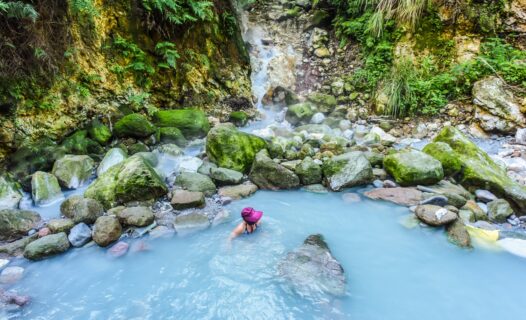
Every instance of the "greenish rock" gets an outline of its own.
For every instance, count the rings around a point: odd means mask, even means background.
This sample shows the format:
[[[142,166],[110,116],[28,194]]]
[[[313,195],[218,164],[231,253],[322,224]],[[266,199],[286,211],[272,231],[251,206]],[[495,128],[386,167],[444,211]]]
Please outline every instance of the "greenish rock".
[[[432,195],[437,194],[445,196],[448,200],[448,204],[452,205],[458,208],[460,208],[464,206],[468,200],[472,198],[472,194],[460,185],[454,184],[446,180],[442,180],[436,184],[425,187],[418,187],[424,192],[432,192]]]
[[[255,193],[259,189],[256,185],[249,181],[242,184],[234,186],[226,186],[219,188],[218,193],[221,197],[228,197],[232,199],[239,199],[244,198],[250,196]]]
[[[245,112],[241,111],[233,111],[235,112],[231,112],[229,116],[229,121],[233,123],[235,125],[239,127],[241,127],[245,126],[248,122],[248,116]]]
[[[27,236],[15,241],[6,243],[2,245],[0,245],[0,253],[4,253],[9,255],[12,256],[19,256],[23,254],[23,251],[26,246],[33,241],[34,241],[39,238],[38,237],[38,233],[34,233],[33,235]]]
[[[28,234],[27,233],[31,230],[36,228],[40,222],[41,218],[39,214],[35,212],[26,210],[4,209],[0,211],[0,240],[10,241],[18,239]]]
[[[178,128],[172,127],[162,127],[164,128],[160,128],[160,141],[163,143],[173,143],[181,147],[185,147],[188,143],[186,139],[182,133]]]
[[[214,163],[206,161],[204,161],[202,165],[198,168],[198,173],[210,176],[211,170],[217,168],[219,168]]]
[[[322,171],[321,166],[316,163],[312,158],[306,156],[301,162],[295,169],[295,172],[299,177],[302,184],[305,185],[317,184],[322,182]]]
[[[472,200],[468,200],[465,205],[461,208],[461,211],[469,212],[468,219],[469,217],[469,222],[483,221],[487,221],[489,220],[488,215],[484,210],[482,210],[476,202]]]
[[[46,225],[52,233],[59,233],[63,232],[68,233],[75,225],[75,224],[72,219],[67,218],[65,219],[52,219],[48,221]]]
[[[79,130],[74,133],[70,136],[66,138],[62,141],[61,145],[67,154],[75,154],[79,155],[94,154],[101,154],[104,150],[100,144],[91,139],[87,137],[87,130]]]
[[[94,241],[101,247],[105,247],[118,240],[122,233],[122,227],[117,217],[113,216],[100,216],[96,221],[93,227],[92,236]]]
[[[54,165],[52,171],[61,186],[70,189],[76,189],[89,180],[94,168],[94,163],[93,159],[85,155],[65,155],[65,156],[57,160]]]
[[[98,120],[93,120],[88,130],[89,137],[98,143],[102,145],[106,145],[110,140],[112,136],[112,132],[110,131],[109,127],[103,124]]]
[[[206,152],[209,159],[220,167],[235,170],[241,172],[247,172],[250,168],[257,152],[258,152],[266,147],[266,142],[262,139],[256,136],[239,131],[231,124],[222,124],[213,128],[209,133],[206,140]]]
[[[157,166],[158,162],[158,158],[157,157],[154,153],[150,152],[139,152],[134,154],[135,157],[139,157],[141,158],[147,163],[151,166],[153,167]]]
[[[333,191],[338,191],[344,188],[367,184],[371,182],[374,178],[371,165],[363,153],[356,151],[351,152],[336,156],[324,162],[322,166],[323,174],[324,174],[327,186]]]
[[[154,116],[154,121],[157,126],[162,127],[175,127],[179,129],[187,139],[196,138],[201,138],[207,135],[207,134],[210,129],[210,125],[207,116],[203,111],[195,109],[180,109],[178,110],[168,110],[158,111]]]
[[[203,192],[196,192],[184,190],[174,190],[171,202],[172,207],[177,210],[182,210],[190,208],[196,208],[205,206],[205,197]]]
[[[296,127],[294,131],[299,132],[306,131],[306,132],[311,134],[315,133],[326,134],[330,134],[332,133],[332,129],[327,125],[323,124],[306,124],[308,125],[304,125]]]
[[[180,147],[175,144],[164,144],[157,149],[160,153],[175,157],[180,156],[184,154],[184,152]]]
[[[466,248],[471,248],[471,241],[470,236],[464,224],[461,219],[457,219],[446,227],[447,236],[449,241],[461,247]]]
[[[33,142],[26,142],[22,143],[15,153],[13,153],[9,160],[8,171],[13,174],[13,177],[19,180],[23,179],[37,171],[50,171],[55,161],[60,158],[66,153],[63,147],[59,146],[49,138],[43,138]]]
[[[19,203],[22,198],[21,186],[17,183],[8,175],[0,175],[0,209],[11,209],[18,208]]]
[[[363,153],[373,167],[377,166],[381,166],[383,165],[383,161],[385,156],[382,154],[377,152],[367,151]]]
[[[32,196],[34,204],[38,206],[44,206],[60,199],[64,197],[58,182],[57,178],[52,174],[44,172],[38,171],[33,174],[31,181]]]
[[[156,129],[154,125],[144,116],[140,114],[134,113],[125,116],[115,123],[114,130],[115,134],[119,137],[124,137],[145,138],[155,133]]]
[[[488,212],[488,217],[491,222],[502,223],[506,222],[508,217],[512,215],[514,212],[510,205],[506,200],[502,199],[498,199],[492,201],[487,204]]]
[[[299,125],[304,125],[309,123],[311,119],[315,112],[315,107],[311,103],[305,102],[307,103],[300,103],[289,106],[286,113],[285,117],[288,122],[294,126]]]
[[[305,191],[318,194],[325,194],[329,193],[329,191],[326,187],[321,184],[311,184],[313,185],[308,185],[302,188],[305,190]]]
[[[153,213],[151,209],[147,207],[141,206],[136,207],[131,207],[123,209],[118,212],[117,216],[121,224],[126,225],[138,227],[144,227],[149,225],[153,223],[155,218]]]
[[[313,146],[309,144],[304,144],[301,148],[298,155],[300,159],[303,159],[307,157],[313,157],[316,153]]]
[[[445,176],[451,176],[456,174],[460,172],[462,168],[462,164],[459,158],[455,156],[453,149],[446,143],[442,142],[433,142],[428,144],[424,147],[422,151],[436,159],[440,161],[442,165],[444,172]]]
[[[270,158],[267,150],[263,149],[256,154],[249,176],[250,180],[260,188],[273,190],[284,189],[289,189],[299,187],[300,181],[298,177],[294,172],[275,162]]]
[[[368,132],[359,142],[360,144],[365,146],[369,146],[371,145],[380,143],[381,141],[380,135],[377,135],[379,134],[372,132]]]
[[[92,224],[96,221],[96,219],[104,214],[104,208],[100,202],[94,199],[88,198],[84,198],[80,196],[72,196],[64,201],[61,205],[61,213],[66,217],[72,219],[75,224],[81,223]]]
[[[168,190],[165,184],[153,168],[142,158],[137,156],[133,156],[120,163],[110,168],[95,180],[84,193],[84,197],[95,199],[102,203],[105,208],[115,207],[116,205],[133,201],[144,201],[158,198],[166,194]]]
[[[131,156],[132,155],[142,152],[149,152],[149,148],[145,144],[141,142],[136,142],[138,143],[133,144],[128,147],[128,152]]]
[[[210,171],[210,177],[219,185],[233,185],[241,183],[241,182],[243,178],[243,174],[237,171],[229,169],[223,168],[212,168]]]
[[[105,155],[98,167],[97,170],[97,175],[99,176],[105,172],[110,168],[124,161],[127,157],[127,155],[125,151],[120,148],[111,148]]]
[[[186,172],[182,172],[177,176],[175,181],[175,185],[189,191],[199,192],[203,192],[205,195],[209,196],[213,195],[216,191],[216,187],[214,183],[210,177],[198,173]]]
[[[433,141],[447,143],[453,151],[453,155],[460,161],[463,169],[459,175],[460,183],[469,190],[482,189],[488,190],[498,196],[505,198],[522,211],[526,211],[526,188],[509,178],[505,169],[496,164],[484,151],[479,148],[463,134],[459,130],[452,127],[445,127],[437,136]]]
[[[434,158],[420,151],[412,149],[405,150],[389,155],[384,158],[384,168],[396,181],[398,183],[403,186],[408,186],[421,184],[424,185],[434,184],[440,181],[444,176],[442,166],[440,162]]]
[[[322,93],[314,93],[310,95],[309,95],[307,99],[310,103],[314,104],[320,112],[325,113],[330,113],[336,107],[337,103],[337,101],[335,97],[331,95]]]
[[[68,250],[70,246],[66,233],[62,232],[61,233],[53,234],[45,236],[30,243],[25,247],[24,252],[24,257],[30,260],[39,260],[55,255],[62,253]]]
[[[286,168],[292,171],[295,171],[297,166],[301,163],[302,160],[293,160],[289,161],[281,162],[280,164]]]

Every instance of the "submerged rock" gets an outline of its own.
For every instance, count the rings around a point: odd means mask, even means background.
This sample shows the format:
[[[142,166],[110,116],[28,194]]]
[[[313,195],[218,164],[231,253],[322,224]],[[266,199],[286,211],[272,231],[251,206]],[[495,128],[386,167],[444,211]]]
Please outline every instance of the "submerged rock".
[[[420,205],[416,207],[415,213],[418,218],[425,223],[431,226],[441,226],[449,224],[457,219],[457,214],[445,208],[439,206],[429,205]]]
[[[108,251],[108,255],[109,255],[114,258],[116,258],[120,257],[124,255],[128,252],[129,246],[129,244],[125,242],[121,241],[119,241],[119,242],[112,246]]]
[[[202,192],[206,195],[209,196],[213,195],[216,191],[216,187],[212,180],[208,176],[197,173],[183,172],[177,176],[175,181],[175,185],[180,187],[186,190],[196,192]]]
[[[12,284],[18,282],[23,277],[24,273],[24,268],[17,266],[9,266],[2,270],[0,274],[0,284]]]
[[[423,197],[423,193],[415,188],[407,188],[396,187],[392,188],[379,188],[368,191],[363,194],[372,199],[389,201],[400,205],[407,206],[413,206],[419,204]]]
[[[437,183],[442,179],[444,175],[441,163],[432,157],[420,151],[411,149],[412,150],[404,150],[394,154],[389,155],[384,158],[384,168],[389,174],[395,178],[396,182],[403,186],[417,185],[420,184],[427,185]]]
[[[182,234],[202,230],[207,228],[211,225],[208,217],[204,214],[196,211],[186,214],[178,215],[175,219],[174,223],[174,227],[177,233]]]
[[[92,231],[89,227],[89,226],[84,223],[79,223],[72,228],[68,236],[68,239],[73,246],[76,247],[80,247],[84,245],[90,241],[92,237]]]
[[[44,206],[54,202],[63,198],[64,196],[59,185],[57,178],[52,174],[40,171],[38,171],[33,174],[31,181],[31,186],[33,201],[35,205],[40,206]]]
[[[71,189],[75,189],[83,185],[90,177],[94,168],[94,161],[89,156],[83,155],[65,155],[65,156],[57,160],[54,165],[52,171],[53,175],[55,175],[60,185],[65,188]]]
[[[187,139],[204,137],[210,131],[210,124],[206,115],[203,111],[195,109],[178,109],[176,110],[166,110],[158,111],[154,116],[154,123],[160,127],[174,127],[179,129]]]
[[[247,197],[255,193],[258,189],[258,187],[254,184],[253,183],[248,181],[242,184],[234,186],[227,186],[219,188],[218,193],[220,196],[224,197],[228,197],[232,199],[239,199]]]
[[[280,189],[289,189],[298,187],[300,185],[300,181],[298,177],[294,172],[275,162],[269,157],[268,151],[264,149],[257,154],[252,166],[249,176],[250,180],[258,186],[259,188],[275,190]]]
[[[5,240],[10,241],[18,239],[28,234],[29,231],[36,228],[41,220],[40,214],[32,211],[11,209],[0,210],[0,240]]]
[[[510,205],[506,200],[502,199],[498,199],[493,201],[492,201],[487,204],[488,210],[488,217],[490,221],[498,223],[503,223],[507,221],[507,218],[513,214],[513,210]]]
[[[171,201],[172,207],[177,210],[181,210],[189,208],[204,207],[205,203],[205,197],[203,192],[195,192],[184,190],[174,190],[173,195]]]
[[[132,207],[126,208],[120,211],[117,216],[122,224],[125,225],[140,227],[144,227],[150,225],[154,220],[154,215],[151,209],[147,207],[140,206],[138,207]]]
[[[221,167],[243,172],[247,172],[250,168],[258,152],[266,147],[266,142],[262,139],[256,136],[239,131],[231,124],[222,124],[213,128],[208,134],[206,142],[206,152],[209,160]]]
[[[326,294],[341,296],[345,294],[346,281],[343,269],[341,265],[333,256],[329,248],[322,235],[317,234],[307,237],[302,246],[291,252],[279,263],[278,268],[279,276],[286,280],[291,287],[297,292],[303,295],[315,294],[321,291]]]
[[[14,209],[18,208],[19,203],[23,196],[20,190],[20,186],[8,175],[0,175],[0,209]]]
[[[54,255],[62,253],[68,250],[70,246],[66,233],[62,232],[56,234],[48,235],[32,242],[27,245],[24,250],[24,257],[31,260],[38,260]]]
[[[211,168],[210,173],[210,177],[219,185],[233,185],[241,183],[241,182],[243,178],[243,174],[237,171],[229,169],[223,168]]]
[[[126,153],[120,148],[112,148],[106,153],[98,168],[97,169],[97,175],[99,176],[115,165],[116,165],[124,161],[127,157]]]
[[[151,122],[142,115],[134,113],[136,114],[130,114],[125,116],[115,123],[114,132],[119,137],[126,137],[145,138],[155,133],[156,128]]]
[[[113,216],[102,216],[97,219],[93,227],[92,236],[94,241],[101,247],[105,247],[119,239],[122,233],[122,227],[117,217]]]
[[[470,236],[464,224],[461,219],[458,219],[446,227],[448,238],[449,241],[461,247],[471,247],[471,241]]]
[[[373,175],[372,168],[368,160],[362,152],[350,152],[337,156],[333,157],[325,162],[322,167],[327,184],[330,189],[334,191],[338,191],[343,188],[366,184],[373,181]]]

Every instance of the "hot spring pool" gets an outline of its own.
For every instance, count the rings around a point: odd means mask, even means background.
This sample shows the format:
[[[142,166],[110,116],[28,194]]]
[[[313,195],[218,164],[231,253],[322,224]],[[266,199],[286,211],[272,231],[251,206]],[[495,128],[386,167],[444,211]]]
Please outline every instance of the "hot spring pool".
[[[26,277],[13,288],[32,297],[32,302],[16,314],[9,313],[2,316],[11,319],[366,319],[522,319],[525,311],[520,299],[526,282],[526,260],[506,253],[482,249],[464,250],[448,243],[444,231],[420,227],[408,230],[398,221],[409,212],[406,208],[362,198],[359,203],[347,203],[342,200],[342,193],[317,194],[300,191],[269,192],[261,191],[251,198],[232,203],[229,207],[232,213],[227,223],[190,235],[148,241],[150,250],[128,254],[120,259],[109,258],[105,250],[97,247],[73,250],[65,255],[26,265]],[[347,279],[347,297],[335,298],[315,293],[299,296],[276,277],[276,265],[288,252],[298,246],[311,233],[323,233],[335,257],[344,267]],[[226,240],[231,229],[239,222],[238,211],[247,204],[265,211],[262,227],[255,235],[238,237],[229,248]]]

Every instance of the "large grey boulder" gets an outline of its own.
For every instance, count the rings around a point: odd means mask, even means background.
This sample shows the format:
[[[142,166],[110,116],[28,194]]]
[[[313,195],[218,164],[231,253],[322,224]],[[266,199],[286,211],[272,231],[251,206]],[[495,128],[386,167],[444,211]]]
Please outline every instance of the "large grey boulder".
[[[83,155],[65,155],[65,156],[55,161],[52,172],[57,178],[60,185],[65,188],[71,189],[75,189],[83,185],[90,177],[94,168],[94,161],[89,156]]]
[[[123,210],[118,211],[117,217],[118,217],[121,224],[126,225],[140,227],[144,227],[149,225],[153,223],[154,219],[154,215],[151,209],[147,207],[141,206],[136,207],[130,207]]]
[[[64,196],[59,185],[57,178],[52,174],[40,171],[36,171],[32,176],[31,184],[33,201],[35,205],[40,206],[44,206],[59,200],[63,198]]]
[[[206,195],[209,196],[213,195],[216,191],[216,187],[214,183],[211,178],[205,175],[197,173],[187,172],[182,172],[177,176],[175,181],[175,185],[180,187],[186,190],[196,192],[202,192]]]
[[[296,188],[300,185],[300,181],[298,177],[295,173],[281,165],[273,161],[270,157],[267,150],[264,149],[257,153],[250,172],[249,175],[249,179],[261,189],[268,189],[272,190]]]
[[[383,162],[385,170],[396,180],[396,182],[403,186],[417,185],[420,184],[427,185],[439,182],[444,176],[444,174],[441,162],[423,152],[412,149],[404,150],[394,154],[391,154],[385,157]]]
[[[18,204],[22,198],[22,193],[19,186],[10,176],[6,175],[2,175],[0,178],[0,209],[14,209],[18,208]]]
[[[211,168],[210,171],[210,177],[219,185],[235,185],[241,183],[241,182],[243,178],[243,174],[240,172],[233,170],[225,168]]]
[[[11,209],[4,209],[0,211],[0,240],[5,240],[10,241],[18,239],[28,234],[27,233],[31,230],[36,228],[41,220],[40,214],[32,211]]]
[[[255,193],[258,189],[257,185],[256,185],[249,181],[239,185],[233,186],[228,186],[222,187],[218,190],[218,194],[223,197],[228,197],[234,199],[239,199],[247,197]]]
[[[25,247],[24,252],[24,257],[31,260],[40,260],[50,256],[65,252],[69,249],[70,245],[66,233],[63,232],[59,233],[45,236],[30,243]]]
[[[126,153],[120,148],[113,148],[109,150],[108,151],[99,165],[97,169],[97,175],[99,176],[101,175],[109,169],[114,166],[124,161],[127,157]]]
[[[100,247],[105,247],[119,239],[122,233],[122,227],[117,217],[113,216],[102,216],[97,219],[93,227],[92,234],[93,239]]]
[[[196,192],[184,190],[174,190],[172,195],[171,204],[173,208],[177,210],[181,210],[190,208],[205,207],[205,197],[203,192]]]
[[[82,222],[89,224],[93,224],[98,218],[104,214],[104,209],[101,203],[96,200],[88,198],[84,198],[80,196],[72,196],[64,201],[61,205],[61,213],[66,217],[72,219],[75,224]]]
[[[278,268],[279,276],[283,278],[295,291],[302,295],[321,292],[332,295],[341,296],[345,294],[346,281],[343,268],[339,262],[333,257],[329,248],[322,235],[316,234],[307,237],[302,246],[291,252],[279,263]]]
[[[355,151],[336,156],[324,162],[322,167],[324,176],[325,176],[327,186],[334,191],[338,191],[343,188],[366,184],[371,182],[374,178],[371,165],[365,156],[362,152]]]

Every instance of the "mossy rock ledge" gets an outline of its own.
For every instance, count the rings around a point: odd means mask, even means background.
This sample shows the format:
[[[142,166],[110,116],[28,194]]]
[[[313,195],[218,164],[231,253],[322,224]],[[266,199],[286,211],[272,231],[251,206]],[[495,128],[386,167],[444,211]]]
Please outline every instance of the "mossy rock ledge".
[[[160,127],[175,127],[181,131],[185,138],[189,139],[194,138],[202,138],[210,131],[210,125],[207,117],[204,111],[196,109],[178,109],[176,110],[166,110],[158,111],[154,116],[154,123]]]
[[[389,155],[385,157],[383,162],[385,170],[402,186],[419,185],[428,185],[437,183],[444,177],[444,173],[441,162],[425,153],[417,150],[407,149],[394,154]]]

